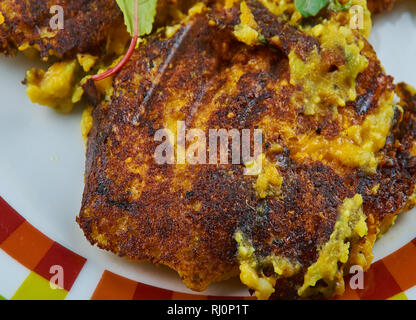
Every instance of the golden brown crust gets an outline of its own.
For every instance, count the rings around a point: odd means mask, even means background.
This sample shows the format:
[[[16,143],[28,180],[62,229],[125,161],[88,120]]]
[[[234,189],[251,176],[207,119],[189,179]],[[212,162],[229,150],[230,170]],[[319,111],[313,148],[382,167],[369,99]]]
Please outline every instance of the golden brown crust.
[[[118,25],[123,24],[123,18],[115,0],[63,0],[49,1],[39,0],[35,1],[17,0],[9,0],[0,2],[0,11],[6,20],[0,26],[0,53],[11,54],[19,47],[25,44],[36,47],[40,52],[42,58],[47,59],[53,55],[60,57],[71,57],[78,53],[100,54],[104,48],[110,31]],[[64,29],[55,31],[50,28],[49,23],[55,13],[51,14],[49,9],[54,5],[61,5],[64,10]],[[50,32],[48,36],[40,36],[46,32]]]
[[[396,1],[397,0],[368,0],[367,3],[367,5],[370,11],[374,14],[380,13],[386,11],[390,11],[393,7]]]
[[[281,33],[280,47],[266,45],[251,47],[237,41],[232,34],[232,25],[239,22],[238,11],[215,11],[190,18],[171,38],[165,39],[163,31],[148,38],[148,43],[137,50],[129,63],[114,80],[114,94],[110,102],[101,104],[93,111],[94,123],[88,142],[85,190],[78,222],[90,242],[132,260],[144,260],[167,265],[177,271],[187,286],[195,290],[203,290],[211,283],[237,274],[236,243],[233,238],[237,228],[250,238],[259,257],[279,255],[301,264],[302,272],[289,279],[278,280],[274,298],[294,298],[308,267],[317,260],[319,248],[328,241],[338,216],[338,208],[343,201],[357,193],[363,196],[365,213],[373,218],[368,222],[378,225],[388,216],[399,214],[415,186],[416,168],[415,158],[409,154],[408,140],[414,139],[415,114],[411,109],[401,122],[399,113],[386,145],[379,153],[382,160],[375,174],[371,175],[357,168],[347,167],[335,161],[317,161],[307,158],[295,161],[281,130],[293,127],[296,135],[320,135],[328,139],[336,137],[342,128],[338,120],[325,113],[314,117],[306,116],[290,99],[298,88],[281,84],[290,80],[287,52],[293,48],[301,56],[311,50],[316,40],[283,23],[275,23],[272,17],[260,8],[253,11],[264,32]],[[200,128],[206,132],[211,128],[255,129],[266,119],[271,119],[283,126],[265,129],[263,149],[272,163],[278,163],[283,182],[280,196],[259,199],[253,187],[256,177],[243,175],[243,165],[158,165],[152,158],[158,143],[154,141],[154,132],[178,120],[185,121],[187,128]],[[366,116],[373,114],[382,97],[393,90],[392,78],[385,75],[370,45],[366,42],[363,52],[370,64],[357,80],[358,98],[338,111],[360,125]],[[270,145],[278,141],[285,151],[278,153],[269,150]],[[373,186],[380,183],[379,193],[374,194]]]

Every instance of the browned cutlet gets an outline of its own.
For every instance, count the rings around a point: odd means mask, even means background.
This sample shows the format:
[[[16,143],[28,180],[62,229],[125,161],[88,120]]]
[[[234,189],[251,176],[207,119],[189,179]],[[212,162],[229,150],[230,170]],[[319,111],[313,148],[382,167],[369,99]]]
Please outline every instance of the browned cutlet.
[[[380,13],[386,11],[390,11],[393,7],[396,1],[397,0],[368,0],[367,3],[367,5],[370,11],[374,14]]]
[[[211,283],[237,275],[242,261],[237,257],[238,247],[235,238],[238,231],[252,244],[257,265],[253,268],[259,277],[277,277],[274,298],[296,298],[308,270],[318,259],[321,250],[334,232],[343,202],[358,195],[364,202],[362,208],[367,219],[368,235],[347,236],[340,240],[350,248],[349,262],[368,267],[376,234],[391,224],[394,217],[408,205],[415,186],[416,163],[411,151],[416,132],[416,119],[414,107],[393,108],[385,98],[393,94],[392,78],[385,74],[371,46],[358,33],[354,36],[364,44],[361,53],[368,61],[368,65],[356,78],[357,98],[334,110],[332,99],[324,100],[316,114],[306,114],[305,107],[296,97],[306,92],[301,84],[293,85],[289,56],[293,58],[293,52],[306,62],[314,51],[326,57],[325,73],[338,72],[346,60],[339,47],[327,51],[320,40],[277,18],[257,3],[248,1],[251,12],[263,33],[259,44],[249,45],[237,40],[233,33],[234,26],[240,23],[238,6],[230,9],[218,8],[189,17],[172,37],[166,37],[163,30],[147,38],[147,42],[139,47],[125,68],[114,79],[112,100],[98,105],[93,112],[94,124],[89,135],[86,168],[86,183],[78,223],[91,243],[134,261],[147,261],[168,266],[177,271],[186,285],[193,290],[203,290]],[[261,129],[263,133],[263,148],[266,160],[282,179],[280,187],[277,182],[262,195],[258,176],[243,175],[244,165],[158,165],[153,157],[156,147],[161,144],[153,139],[157,129],[171,128],[174,133],[176,121],[184,121],[187,128],[199,128],[208,134],[208,129]],[[347,128],[365,126],[372,119],[380,117],[380,110],[392,111],[391,121],[381,118],[380,126],[387,125],[387,139],[374,153],[379,162],[373,169],[349,164],[351,153],[330,154],[331,143],[341,138]],[[348,263],[335,260],[337,271],[335,278],[318,281],[317,286],[327,283],[330,292],[315,292],[327,296],[342,292],[342,268]],[[280,257],[296,266],[290,275],[280,276],[266,260],[271,256]],[[321,143],[317,153],[309,148],[313,141]],[[359,143],[350,138],[345,144]]]
[[[115,0],[56,0],[52,1],[38,0],[31,1],[23,0],[2,0],[0,4],[0,11],[4,18],[4,22],[0,26],[0,52],[7,54],[16,52],[17,48],[30,46],[37,49],[43,59],[47,59],[51,56],[64,57],[72,57],[77,53],[101,54],[111,30],[123,24],[123,17]],[[50,20],[57,12],[50,13],[50,8],[55,5],[63,6],[64,11],[64,29],[52,30],[50,26]]]

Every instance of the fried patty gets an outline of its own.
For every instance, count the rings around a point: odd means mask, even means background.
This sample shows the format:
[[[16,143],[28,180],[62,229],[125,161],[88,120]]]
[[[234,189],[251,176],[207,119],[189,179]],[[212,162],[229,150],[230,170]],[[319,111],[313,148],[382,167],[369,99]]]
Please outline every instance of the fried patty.
[[[386,11],[390,11],[393,7],[396,1],[397,0],[368,0],[367,3],[369,10],[374,14],[380,13]]]
[[[46,60],[51,56],[63,57],[67,58],[79,53],[101,54],[109,37],[111,30],[123,24],[123,18],[115,0],[81,0],[36,1],[14,0],[5,0],[0,3],[0,9],[4,22],[0,24],[0,52],[7,55],[16,52],[18,48],[25,50],[29,47],[33,47],[40,51],[41,57]],[[183,1],[179,4],[174,0],[159,1],[158,8],[159,14],[157,18],[158,26],[173,20],[172,16],[176,17],[179,11],[173,12],[176,8],[185,11],[194,0]],[[56,12],[50,12],[51,7],[55,5],[63,6],[64,12],[64,30],[52,30],[49,23]],[[391,9],[395,2],[391,0],[372,0],[367,2],[371,13],[377,13]]]
[[[40,52],[41,58],[47,60],[52,56],[59,58],[72,58],[79,53],[86,53],[100,56],[105,53],[106,45],[112,37],[116,38],[120,28],[124,28],[123,16],[115,0],[68,0],[46,1],[5,0],[0,3],[0,11],[5,21],[0,26],[0,52],[7,55],[14,53],[19,49],[23,51],[33,47]],[[181,11],[186,12],[194,0],[179,1],[173,0],[158,0],[156,27],[164,26],[168,23],[173,23],[183,15]],[[58,13],[54,11],[50,12],[52,6],[61,6],[64,10],[64,30],[51,30],[50,21],[57,22],[52,18]]]
[[[93,126],[88,139],[85,188],[78,223],[91,243],[134,261],[147,261],[168,266],[177,271],[185,284],[193,290],[202,291],[210,284],[240,274],[243,282],[260,294],[263,286],[274,285],[272,298],[299,298],[301,287],[308,283],[308,270],[317,266],[326,246],[334,241],[347,248],[346,257],[331,257],[335,270],[322,275],[303,290],[306,296],[312,295],[329,297],[343,292],[342,271],[349,264],[358,264],[367,269],[371,261],[371,248],[378,234],[389,227],[397,214],[410,206],[416,180],[416,160],[411,151],[416,132],[415,98],[403,88],[402,108],[393,106],[391,99],[394,90],[393,79],[385,74],[370,44],[357,32],[351,33],[332,20],[323,25],[336,34],[330,40],[316,28],[316,21],[310,21],[311,28],[301,27],[278,15],[266,3],[250,1],[193,12],[173,35],[161,31],[151,36],[135,52],[128,64],[114,79],[112,99],[97,105],[93,112]],[[263,130],[262,172],[255,175],[244,175],[249,164],[158,164],[153,157],[160,142],[154,140],[158,129],[168,128],[175,133],[178,121],[183,121],[187,128],[197,128],[209,135],[209,129]],[[303,67],[322,76],[311,84],[302,78]],[[359,217],[346,223],[347,232],[339,236],[343,215]],[[347,42],[344,48],[337,43],[343,39]],[[187,151],[192,142],[186,141]]]
[[[0,2],[0,11],[5,20],[0,26],[0,52],[4,54],[15,53],[18,48],[25,49],[33,47],[39,51],[42,58],[46,60],[52,56],[69,58],[78,53],[88,53],[98,55],[102,53],[111,30],[123,24],[123,17],[115,0],[62,0],[50,1],[38,0],[34,1],[18,0],[5,0]],[[49,12],[54,5],[62,6],[64,13],[64,29],[52,30],[50,26],[51,19],[55,16],[56,12]]]

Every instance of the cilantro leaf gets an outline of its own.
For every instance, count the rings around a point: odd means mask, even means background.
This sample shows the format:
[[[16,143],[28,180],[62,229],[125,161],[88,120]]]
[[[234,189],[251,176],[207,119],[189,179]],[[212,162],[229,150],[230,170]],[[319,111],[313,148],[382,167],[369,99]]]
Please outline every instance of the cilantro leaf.
[[[329,0],[295,0],[295,5],[298,11],[305,17],[309,17],[317,15],[322,8],[323,8],[328,4]]]
[[[352,0],[348,0],[345,4],[343,4],[337,0],[330,0],[329,9],[330,10],[338,12],[339,11],[347,11],[351,8],[352,2]]]
[[[138,9],[139,31],[139,36],[145,35],[151,32],[156,13],[157,0],[116,0],[116,1],[124,15],[124,21],[127,27],[128,31],[132,36],[134,32],[135,16],[135,1],[139,2],[138,3]]]
[[[157,0],[116,0],[124,15],[124,18],[128,31],[132,36],[131,42],[128,50],[122,60],[114,67],[109,69],[104,72],[90,77],[94,81],[100,81],[114,75],[120,71],[132,56],[138,41],[138,37],[151,32],[156,12],[156,8]]]

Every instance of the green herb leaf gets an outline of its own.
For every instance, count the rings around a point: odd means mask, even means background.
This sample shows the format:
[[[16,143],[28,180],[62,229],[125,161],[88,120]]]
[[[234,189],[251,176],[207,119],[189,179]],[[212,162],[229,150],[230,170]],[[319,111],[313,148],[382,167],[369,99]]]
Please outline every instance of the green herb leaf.
[[[351,8],[352,2],[352,0],[348,0],[347,3],[343,4],[341,3],[337,0],[330,0],[329,9],[330,10],[338,12],[341,11],[347,11]]]
[[[258,37],[258,41],[263,44],[266,45],[268,44],[268,42],[266,38],[262,35],[259,35]]]
[[[119,72],[132,56],[138,41],[138,37],[151,32],[156,12],[157,0],[116,0],[124,15],[124,18],[128,31],[132,36],[131,42],[128,50],[123,58],[115,67],[111,68],[104,72],[90,77],[94,81],[100,81],[114,75]]]
[[[323,8],[328,4],[329,0],[295,0],[295,5],[298,11],[305,17],[309,17],[317,15],[322,8]]]
[[[134,32],[135,6],[135,1],[138,1],[139,6],[138,7],[139,31],[139,36],[145,35],[151,32],[156,13],[157,0],[116,0],[118,4],[124,15],[124,20],[128,31],[132,36]]]

